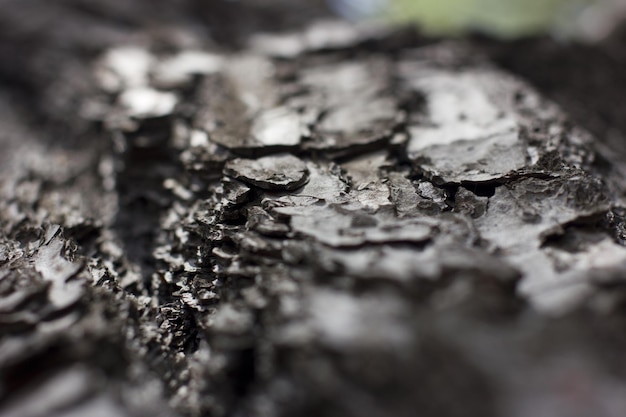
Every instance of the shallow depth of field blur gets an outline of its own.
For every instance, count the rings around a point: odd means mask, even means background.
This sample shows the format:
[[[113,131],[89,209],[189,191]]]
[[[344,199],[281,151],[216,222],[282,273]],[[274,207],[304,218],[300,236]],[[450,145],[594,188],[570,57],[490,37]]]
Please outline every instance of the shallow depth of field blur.
[[[330,0],[331,5],[336,12],[349,19],[379,18],[388,19],[395,22],[416,22],[426,32],[439,35],[460,35],[472,30],[503,38],[513,38],[541,33],[550,33],[563,38],[575,38],[595,40],[607,36],[620,20],[626,16],[626,0]]]

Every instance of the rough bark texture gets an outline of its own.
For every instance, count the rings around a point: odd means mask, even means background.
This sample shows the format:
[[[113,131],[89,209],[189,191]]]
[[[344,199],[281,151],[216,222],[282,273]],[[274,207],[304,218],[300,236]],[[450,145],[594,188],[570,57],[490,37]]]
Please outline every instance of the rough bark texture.
[[[591,116],[602,104],[574,114],[581,127],[527,83],[495,66],[494,61],[524,74],[524,64],[505,46],[484,39],[468,42],[421,39],[411,30],[396,31],[325,21],[302,26],[302,21],[325,15],[322,7],[311,1],[309,14],[286,2],[269,2],[280,11],[264,15],[257,4],[185,2],[4,2],[0,16],[1,132],[0,178],[0,416],[405,416],[462,417],[622,416],[626,405],[624,290],[626,260],[622,166],[607,132],[613,127]],[[553,96],[571,110],[578,92]],[[516,46],[522,55],[550,41],[540,40]],[[225,24],[227,17],[239,16],[239,23]],[[279,28],[289,34],[262,33]]]

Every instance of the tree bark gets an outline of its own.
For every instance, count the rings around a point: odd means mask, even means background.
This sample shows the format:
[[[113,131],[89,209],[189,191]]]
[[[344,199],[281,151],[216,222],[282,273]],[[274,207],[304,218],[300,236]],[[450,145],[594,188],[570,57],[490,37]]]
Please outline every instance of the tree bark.
[[[0,117],[4,124],[0,164],[0,416],[141,415],[186,416],[520,416],[620,416],[625,407],[626,369],[623,365],[623,278],[626,267],[623,163],[604,136],[593,137],[603,129],[574,112],[578,124],[528,83],[497,66],[524,67],[496,42],[425,39],[413,31],[308,19],[326,16],[323,6],[313,1],[307,14],[289,2],[269,2],[275,14],[259,13],[257,1],[242,4],[191,2],[9,2],[0,14],[0,73],[8,82],[0,90]],[[521,55],[534,48],[518,45]],[[223,19],[240,16],[231,26]]]

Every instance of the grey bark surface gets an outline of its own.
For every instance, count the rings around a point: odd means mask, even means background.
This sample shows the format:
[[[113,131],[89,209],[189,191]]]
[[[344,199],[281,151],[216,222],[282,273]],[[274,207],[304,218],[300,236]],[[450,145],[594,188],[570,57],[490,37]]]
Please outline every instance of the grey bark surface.
[[[509,55],[493,43],[422,39],[413,32],[323,20],[303,25],[297,9],[280,20],[284,26],[264,22],[255,2],[249,2],[240,27],[219,21],[239,11],[228,3],[201,7],[202,2],[155,3],[95,2],[9,2],[0,15],[0,73],[6,81],[0,92],[1,143],[0,164],[0,416],[404,416],[463,417],[622,416],[626,405],[624,315],[626,258],[622,166],[608,139],[591,134],[526,82],[495,65]],[[204,17],[210,20],[213,33],[201,30]],[[281,11],[295,6],[274,2]]]

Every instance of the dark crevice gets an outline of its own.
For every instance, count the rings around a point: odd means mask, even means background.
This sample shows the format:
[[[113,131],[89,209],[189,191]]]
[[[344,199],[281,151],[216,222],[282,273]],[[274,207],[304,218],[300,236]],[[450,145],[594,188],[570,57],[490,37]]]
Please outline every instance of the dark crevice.
[[[492,197],[495,193],[496,189],[503,184],[495,183],[475,183],[465,182],[461,184],[465,189],[480,197]]]
[[[114,223],[113,228],[123,243],[127,257],[132,262],[140,266],[145,284],[149,287],[150,277],[157,267],[152,253],[156,246],[155,238],[160,228],[160,221],[161,217],[173,199],[170,192],[163,187],[164,180],[173,177],[181,168],[177,159],[177,151],[165,145],[169,130],[162,126],[155,130],[148,129],[138,131],[127,138],[128,149],[121,157],[120,163],[121,169],[117,174],[116,181],[120,207]],[[146,136],[151,143],[147,146],[141,146],[136,142],[141,142]]]
[[[585,251],[588,247],[610,237],[618,244],[624,244],[623,236],[624,226],[624,221],[623,210],[615,209],[608,212],[578,218],[573,221],[563,225],[556,231],[545,236],[540,247],[552,247],[561,249],[569,252],[576,253]]]

